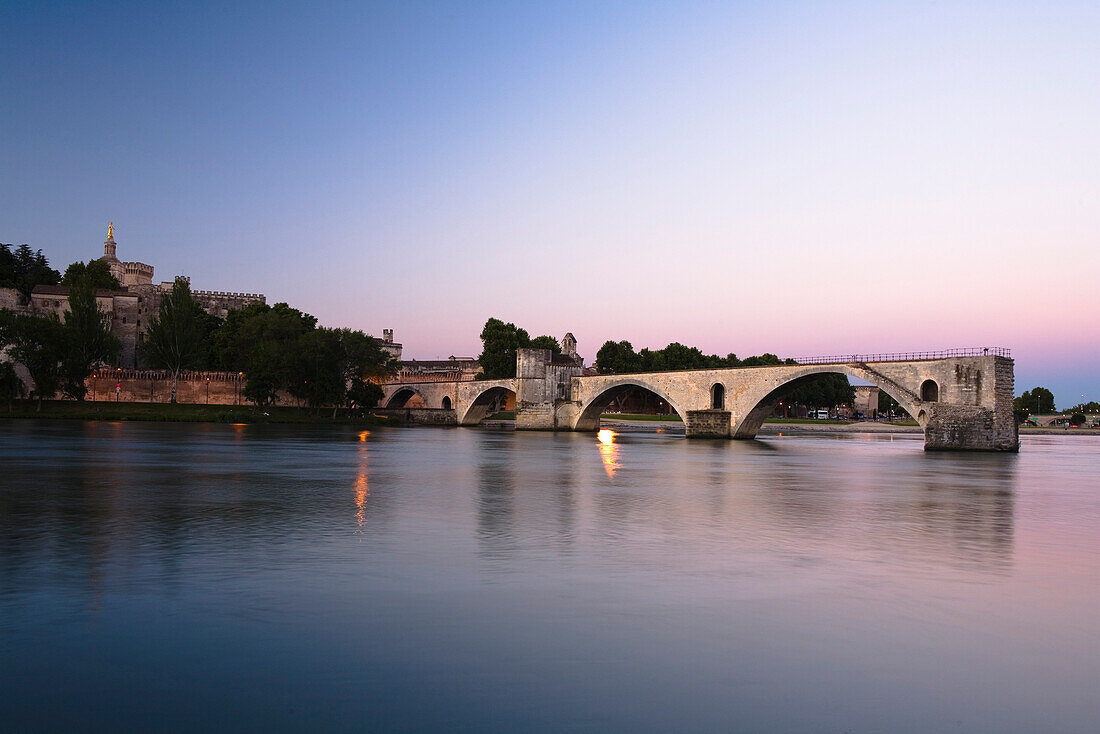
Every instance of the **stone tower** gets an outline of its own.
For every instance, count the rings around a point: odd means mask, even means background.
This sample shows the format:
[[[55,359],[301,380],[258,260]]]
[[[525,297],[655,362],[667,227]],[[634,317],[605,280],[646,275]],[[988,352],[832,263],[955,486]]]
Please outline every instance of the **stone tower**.
[[[120,284],[124,282],[124,267],[117,257],[116,252],[116,243],[113,236],[113,222],[109,223],[107,239],[104,244],[104,255],[100,258],[108,263],[111,274],[118,280]]]
[[[561,340],[562,353],[567,356],[576,357],[577,353],[577,341],[573,334],[569,331]]]

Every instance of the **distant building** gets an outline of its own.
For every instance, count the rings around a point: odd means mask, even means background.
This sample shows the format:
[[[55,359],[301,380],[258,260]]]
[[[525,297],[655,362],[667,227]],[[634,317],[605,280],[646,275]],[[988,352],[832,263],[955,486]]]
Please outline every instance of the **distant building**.
[[[108,264],[111,273],[122,286],[118,291],[100,290],[95,294],[100,311],[111,314],[113,334],[123,343],[118,365],[124,367],[137,367],[137,347],[143,339],[150,320],[157,314],[162,297],[172,289],[173,282],[154,283],[154,267],[145,263],[120,261],[117,256],[117,244],[113,238],[113,222],[109,226],[102,259]],[[0,289],[0,307],[23,313],[39,314],[56,313],[61,319],[68,311],[68,287],[57,285],[40,285],[35,287],[27,299],[14,289]],[[210,314],[224,318],[229,310],[241,308],[254,303],[266,303],[266,297],[262,294],[193,290],[192,297]]]
[[[385,352],[395,359],[400,360],[402,355],[402,344],[394,341],[394,333],[393,329],[383,329],[383,337],[376,340]]]

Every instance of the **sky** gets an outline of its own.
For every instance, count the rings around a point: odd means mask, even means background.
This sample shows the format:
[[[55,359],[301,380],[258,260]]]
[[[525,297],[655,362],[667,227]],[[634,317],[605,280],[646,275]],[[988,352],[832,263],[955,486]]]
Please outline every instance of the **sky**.
[[[799,356],[1003,346],[1015,357],[1017,393],[1039,384],[1052,388],[1060,407],[1100,394],[1100,3],[581,2],[67,3],[0,1],[0,241],[43,249],[55,267],[101,255],[108,220],[114,222],[119,258],[153,264],[159,281],[186,273],[196,289],[260,292],[313,314],[325,325],[394,332],[408,359],[477,355],[481,328],[488,316],[514,322],[534,335],[574,333],[588,362],[608,338],[657,349],[675,340],[718,354]]]

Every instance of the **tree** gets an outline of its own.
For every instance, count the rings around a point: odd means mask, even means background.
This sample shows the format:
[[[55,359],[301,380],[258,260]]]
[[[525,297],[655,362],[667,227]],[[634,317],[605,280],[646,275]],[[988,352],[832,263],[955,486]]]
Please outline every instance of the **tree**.
[[[319,328],[299,334],[294,351],[289,356],[291,378],[285,388],[292,396],[306,401],[310,408],[316,408],[326,404],[338,405],[343,402],[346,389],[345,373],[342,368],[342,350],[338,331],[331,329]]]
[[[274,405],[278,391],[283,390],[303,400],[317,400],[315,391],[320,387],[305,388],[317,365],[300,351],[311,347],[301,340],[303,335],[316,329],[316,318],[291,307],[284,302],[273,305],[253,304],[242,309],[230,311],[213,338],[216,363],[220,369],[246,372],[246,384],[243,391],[246,398],[260,406]],[[329,345],[325,342],[322,346],[327,350]]]
[[[347,389],[341,401],[362,408],[373,408],[383,396],[383,392],[378,383],[396,375],[399,369],[399,362],[381,347],[377,340],[362,332],[348,329],[338,329],[341,352],[341,376]]]
[[[83,281],[89,282],[94,290],[98,289],[107,290],[119,290],[121,286],[118,280],[111,273],[109,264],[101,259],[93,259],[85,263],[78,261],[69,265],[61,279],[61,283],[71,288],[78,282]]]
[[[9,413],[12,412],[14,400],[22,396],[23,388],[23,384],[15,370],[15,365],[7,360],[0,363],[0,398],[6,399],[8,404]]]
[[[742,366],[750,367],[753,366],[772,366],[779,365],[783,363],[775,354],[769,353],[764,353],[763,355],[755,356],[751,356],[742,360]]]
[[[19,290],[27,298],[36,285],[57,285],[60,281],[60,273],[49,267],[48,261],[41,250],[32,251],[26,243],[11,251],[12,245],[0,243],[0,287],[11,287]]]
[[[495,318],[489,318],[480,335],[484,347],[478,359],[483,371],[478,375],[479,379],[499,379],[512,378],[516,376],[517,349],[527,347],[530,342],[528,332],[512,323],[507,323]]]
[[[7,360],[1,360],[0,365],[0,398],[7,398],[9,413],[13,409],[14,398],[21,397],[23,390],[23,384],[15,370],[15,364]],[[4,354],[5,350],[10,346],[14,337],[15,314],[7,310],[0,309],[0,355]]]
[[[142,348],[143,356],[151,365],[172,371],[173,383],[170,403],[176,403],[179,373],[183,370],[196,366],[202,358],[206,349],[204,324],[199,315],[202,310],[201,306],[192,298],[189,285],[186,280],[179,278],[174,282],[171,292],[162,298],[157,316],[149,322]]]
[[[556,354],[560,354],[562,350],[560,345],[556,338],[548,335],[541,335],[530,340],[526,347],[531,348],[548,349]]]
[[[620,374],[638,371],[640,360],[629,341],[621,341],[617,342],[609,340],[598,350],[596,357],[596,370],[602,374]]]
[[[86,274],[73,277],[70,283],[69,303],[70,311],[65,315],[64,328],[65,352],[62,364],[62,387],[65,395],[83,402],[86,393],[85,380],[97,365],[115,360],[122,346],[118,338],[111,333],[111,315],[99,310],[91,277]]]
[[[1014,406],[1017,410],[1037,414],[1051,414],[1056,412],[1054,397],[1051,391],[1043,387],[1036,387],[1029,391],[1026,391],[1014,400]]]
[[[1070,421],[1072,425],[1080,426],[1082,427],[1087,426],[1087,418],[1084,413],[1075,411],[1070,417]]]
[[[58,391],[61,375],[61,363],[65,353],[65,339],[64,328],[55,313],[47,316],[18,315],[12,320],[10,353],[14,360],[24,365],[35,385],[34,392],[37,402],[37,410],[40,411],[43,398],[52,396]]]

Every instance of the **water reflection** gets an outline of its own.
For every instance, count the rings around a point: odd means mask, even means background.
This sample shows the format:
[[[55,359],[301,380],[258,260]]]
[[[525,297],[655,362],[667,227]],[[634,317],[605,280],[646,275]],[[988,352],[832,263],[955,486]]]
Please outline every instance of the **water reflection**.
[[[174,699],[157,684],[122,673],[137,664],[180,683],[195,709],[254,719],[272,728],[293,670],[311,670],[318,684],[295,695],[315,722],[352,721],[369,708],[371,727],[475,728],[476,712],[501,712],[491,728],[667,729],[716,730],[740,715],[756,730],[1008,729],[1049,719],[1053,730],[1085,730],[1097,713],[1086,690],[1100,671],[1087,643],[1100,635],[1093,610],[1100,601],[1100,498],[1078,485],[1095,470],[1075,443],[1028,444],[1019,456],[924,454],[918,439],[782,436],[754,442],[690,441],[665,435],[611,432],[589,435],[418,429],[362,432],[343,428],[0,423],[0,628],[8,654],[0,657],[0,720],[19,731],[45,711],[59,665],[66,669],[66,699],[96,727],[150,728]],[[549,728],[523,705],[532,692],[576,719]],[[117,722],[120,701],[148,701],[149,720],[132,708]],[[424,712],[422,691],[432,690],[443,713]],[[349,532],[349,485],[354,499],[354,543]],[[184,711],[180,729],[203,728]],[[217,692],[240,692],[231,707]],[[797,712],[784,703],[798,690]]]
[[[368,447],[366,441],[371,432],[366,430],[358,433],[358,439],[361,444],[358,449],[358,469],[354,489],[355,502],[357,510],[355,517],[357,525],[356,533],[362,534],[366,519],[366,501],[370,493],[368,481]]]
[[[598,446],[605,471],[609,479],[613,479],[616,471],[619,467],[619,448],[615,443],[616,433],[609,429],[601,429],[597,434]]]
[[[478,479],[477,508],[477,529],[483,552],[496,557],[506,557],[515,546],[515,465],[510,448],[515,440],[515,433],[487,432],[479,436],[477,457]]]

